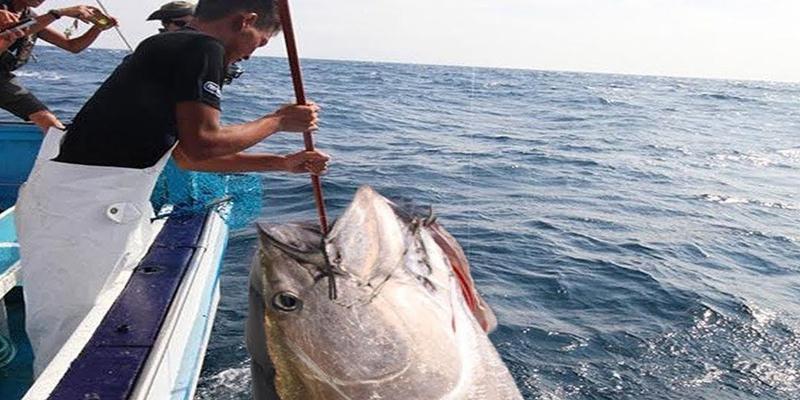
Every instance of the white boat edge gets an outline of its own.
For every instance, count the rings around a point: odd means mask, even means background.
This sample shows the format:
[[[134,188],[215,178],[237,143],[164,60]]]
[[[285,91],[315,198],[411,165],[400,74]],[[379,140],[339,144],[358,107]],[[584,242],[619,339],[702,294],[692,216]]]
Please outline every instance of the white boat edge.
[[[222,261],[228,238],[228,227],[219,212],[209,212],[202,231],[200,242],[163,322],[154,346],[136,382],[130,398],[139,400],[184,399],[193,398],[199,378],[219,299],[219,280]],[[132,273],[133,267],[125,270],[99,300],[97,304],[53,360],[36,380],[23,399],[28,400],[39,400],[48,398],[89,341],[107,313],[125,287]],[[159,231],[163,226],[164,221],[159,221]]]

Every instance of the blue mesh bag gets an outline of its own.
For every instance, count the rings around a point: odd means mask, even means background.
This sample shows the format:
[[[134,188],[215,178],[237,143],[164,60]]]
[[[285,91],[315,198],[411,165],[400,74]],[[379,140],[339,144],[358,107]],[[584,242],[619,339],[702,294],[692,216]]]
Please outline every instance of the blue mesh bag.
[[[162,218],[172,215],[204,212],[230,202],[233,206],[232,211],[225,216],[227,222],[231,229],[236,229],[244,227],[256,219],[260,213],[262,198],[262,185],[260,177],[254,174],[230,174],[208,173],[187,171],[179,168],[171,158],[158,180],[151,199],[154,209],[158,212],[166,205],[173,205],[172,210],[167,213],[159,213],[158,217]]]

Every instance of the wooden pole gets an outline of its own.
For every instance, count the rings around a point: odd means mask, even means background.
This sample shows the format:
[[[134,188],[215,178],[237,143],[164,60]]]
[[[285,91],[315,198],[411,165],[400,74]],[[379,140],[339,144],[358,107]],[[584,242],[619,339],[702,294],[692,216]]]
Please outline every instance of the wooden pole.
[[[301,70],[293,28],[288,0],[278,0],[277,2],[283,33],[285,40],[288,57],[293,83],[297,104],[303,105],[307,104],[304,89]],[[315,200],[319,217],[320,225],[323,235],[328,234],[328,224],[320,177],[316,175],[312,175],[311,177]],[[306,151],[311,151],[315,150],[312,133],[310,132],[304,132],[303,136]]]

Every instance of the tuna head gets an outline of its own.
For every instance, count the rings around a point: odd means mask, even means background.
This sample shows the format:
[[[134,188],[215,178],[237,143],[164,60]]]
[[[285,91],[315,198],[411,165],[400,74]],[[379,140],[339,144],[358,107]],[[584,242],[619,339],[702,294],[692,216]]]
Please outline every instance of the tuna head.
[[[477,393],[476,398],[516,398],[484,396],[489,389],[480,387],[499,385],[493,378],[481,383],[484,368],[495,368],[503,372],[502,380],[511,380],[476,318],[470,311],[448,256],[422,221],[399,216],[391,203],[368,187],[359,190],[351,204],[325,238],[310,224],[259,225],[261,246],[252,266],[247,340],[253,363],[255,396],[259,399],[261,380],[270,380],[270,363],[275,369],[274,385],[282,400],[305,399],[466,399]]]

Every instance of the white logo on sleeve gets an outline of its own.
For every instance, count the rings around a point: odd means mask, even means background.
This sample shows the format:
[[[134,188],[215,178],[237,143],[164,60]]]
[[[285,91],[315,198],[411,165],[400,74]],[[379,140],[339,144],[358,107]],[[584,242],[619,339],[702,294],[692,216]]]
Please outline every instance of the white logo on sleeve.
[[[212,81],[206,81],[203,86],[204,91],[218,99],[221,99],[222,95],[221,89],[219,85],[216,83]]]

